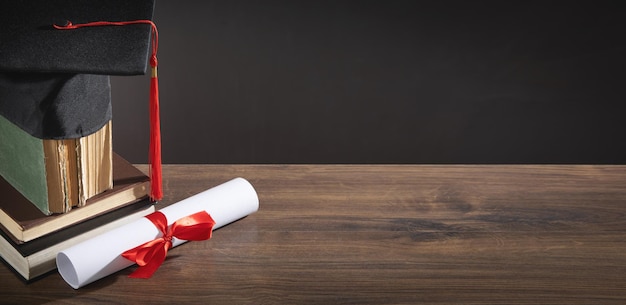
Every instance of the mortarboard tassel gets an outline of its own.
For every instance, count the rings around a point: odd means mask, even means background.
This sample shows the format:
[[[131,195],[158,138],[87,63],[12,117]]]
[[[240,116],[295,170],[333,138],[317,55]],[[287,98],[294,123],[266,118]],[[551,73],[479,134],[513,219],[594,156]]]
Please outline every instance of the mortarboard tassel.
[[[153,42],[153,53],[150,62],[152,73],[151,71],[150,94],[150,122],[151,126],[150,131],[150,145],[149,154],[151,185],[151,195],[152,200],[159,200],[163,198],[162,183],[161,137],[160,130],[160,120],[158,78],[158,64],[156,56],[156,46]],[[153,27],[153,33],[156,33],[156,27]],[[156,41],[156,34],[152,34],[155,35],[153,41]]]
[[[100,21],[77,24],[73,24],[69,21],[64,26],[53,25],[54,29],[65,30],[71,30],[83,27],[104,26],[121,26],[135,24],[150,24],[152,31],[152,37],[151,41],[152,45],[152,52],[150,60],[151,70],[150,95],[150,144],[149,153],[151,189],[150,194],[151,199],[156,201],[161,200],[163,196],[162,183],[161,136],[160,130],[159,97],[157,69],[158,63],[156,55],[158,47],[158,32],[155,24],[150,20],[135,20],[131,21],[114,22],[108,21]]]

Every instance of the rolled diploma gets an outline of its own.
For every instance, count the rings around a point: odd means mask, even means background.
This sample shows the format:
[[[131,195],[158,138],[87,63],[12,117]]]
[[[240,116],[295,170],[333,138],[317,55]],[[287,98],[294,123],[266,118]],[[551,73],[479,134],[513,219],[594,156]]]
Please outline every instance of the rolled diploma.
[[[58,253],[56,260],[58,270],[64,280],[72,287],[76,289],[134,264],[135,263],[122,257],[121,253],[159,237],[162,235],[151,221],[144,217],[133,222],[95,237]],[[257,211],[259,206],[258,197],[252,185],[246,180],[242,178],[236,178],[227,182],[159,210],[166,216],[169,225],[181,218],[204,210],[209,213],[215,222],[214,230]],[[174,238],[172,242],[175,247],[187,241]]]

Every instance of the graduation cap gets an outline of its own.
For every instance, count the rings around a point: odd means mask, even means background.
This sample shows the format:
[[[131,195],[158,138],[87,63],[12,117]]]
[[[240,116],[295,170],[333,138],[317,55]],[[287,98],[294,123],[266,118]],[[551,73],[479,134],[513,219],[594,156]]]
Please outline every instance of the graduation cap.
[[[151,130],[150,148],[151,178],[152,182],[151,197],[157,201],[162,198],[161,182],[160,129],[158,102],[158,84],[156,76],[158,35],[152,19],[155,0],[13,0],[0,3],[0,115],[33,136],[42,139],[63,139],[83,137],[97,131],[112,118],[109,75],[141,75],[147,72],[148,61],[152,67],[150,103]]]

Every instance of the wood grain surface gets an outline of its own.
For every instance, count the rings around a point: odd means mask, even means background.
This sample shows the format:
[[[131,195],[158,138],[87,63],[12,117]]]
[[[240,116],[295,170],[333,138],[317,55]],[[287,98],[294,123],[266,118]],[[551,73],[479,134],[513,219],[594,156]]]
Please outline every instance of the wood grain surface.
[[[107,303],[134,304],[138,303],[261,304],[626,304],[626,166],[560,165],[165,165],[164,170],[165,199],[158,205],[165,206],[236,177],[244,177],[254,185],[260,197],[260,208],[257,213],[217,230],[211,240],[186,244],[171,250],[165,262],[150,280],[126,278],[136,267],[128,268],[78,290],[72,290],[55,271],[31,283],[24,283],[4,264],[0,265],[0,303],[38,304],[49,303]]]

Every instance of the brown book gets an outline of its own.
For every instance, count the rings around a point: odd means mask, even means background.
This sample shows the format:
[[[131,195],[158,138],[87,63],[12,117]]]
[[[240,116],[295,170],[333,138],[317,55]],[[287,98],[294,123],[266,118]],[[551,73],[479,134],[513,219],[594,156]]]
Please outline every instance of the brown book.
[[[17,244],[4,232],[0,229],[0,257],[15,271],[26,280],[31,280],[57,268],[55,261],[57,254],[61,251],[93,237],[134,221],[155,211],[154,205],[146,198],[129,205],[78,224],[23,244]]]
[[[149,189],[149,177],[118,155],[113,152],[113,187],[106,191],[86,200],[86,204],[67,213],[61,214],[46,215],[33,205],[19,192],[3,179],[0,179],[0,223],[5,231],[18,243],[23,243],[67,227],[87,220],[132,203],[139,199],[147,197]]]

